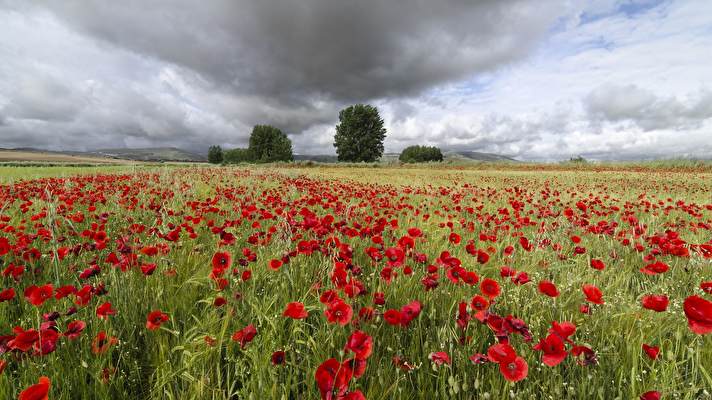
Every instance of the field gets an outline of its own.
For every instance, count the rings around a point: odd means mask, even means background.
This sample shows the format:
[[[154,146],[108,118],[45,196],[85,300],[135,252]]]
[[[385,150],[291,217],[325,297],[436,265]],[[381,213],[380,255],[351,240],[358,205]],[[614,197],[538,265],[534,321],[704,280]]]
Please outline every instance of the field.
[[[496,164],[482,166],[389,168],[301,167],[108,166],[97,168],[0,168],[0,399],[102,399],[505,399],[712,399],[712,172],[708,166],[603,166]]]

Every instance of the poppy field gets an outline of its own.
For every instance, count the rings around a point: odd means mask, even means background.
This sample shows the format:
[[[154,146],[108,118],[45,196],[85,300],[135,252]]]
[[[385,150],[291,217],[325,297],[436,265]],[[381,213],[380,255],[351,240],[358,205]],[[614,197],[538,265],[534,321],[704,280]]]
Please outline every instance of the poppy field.
[[[517,167],[495,166],[484,168],[428,167],[415,168],[277,167],[111,167],[53,174],[41,168],[0,169],[9,178],[0,180],[0,398],[5,399],[457,399],[712,399],[712,173],[709,169]]]

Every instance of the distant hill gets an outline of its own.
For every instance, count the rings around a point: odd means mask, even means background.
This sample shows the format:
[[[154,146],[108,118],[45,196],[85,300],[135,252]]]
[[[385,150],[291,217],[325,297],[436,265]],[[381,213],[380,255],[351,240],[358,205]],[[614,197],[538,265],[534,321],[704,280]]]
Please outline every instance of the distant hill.
[[[178,148],[168,147],[163,148],[107,149],[102,149],[86,153],[99,156],[139,161],[171,161],[194,162],[202,162],[207,161],[207,157],[202,155],[190,152]]]
[[[0,148],[0,162],[5,163],[51,163],[74,164],[123,164],[131,162],[127,160],[109,158],[85,153],[49,151],[30,148],[4,149]]]
[[[444,151],[443,153],[445,162],[469,162],[473,161],[488,162],[519,162],[516,159],[498,154],[486,153],[471,151]],[[294,157],[295,161],[312,161],[326,163],[336,163],[338,160],[336,155],[295,155]],[[382,162],[398,162],[399,153],[384,153],[381,159]]]

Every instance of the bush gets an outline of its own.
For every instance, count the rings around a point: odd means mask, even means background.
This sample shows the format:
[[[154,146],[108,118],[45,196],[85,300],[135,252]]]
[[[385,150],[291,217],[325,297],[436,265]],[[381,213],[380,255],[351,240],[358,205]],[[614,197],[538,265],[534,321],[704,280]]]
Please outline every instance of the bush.
[[[443,160],[443,156],[441,151],[438,147],[430,146],[424,146],[416,145],[414,146],[410,146],[404,149],[400,155],[399,160],[406,163],[433,162],[431,161],[442,162]]]

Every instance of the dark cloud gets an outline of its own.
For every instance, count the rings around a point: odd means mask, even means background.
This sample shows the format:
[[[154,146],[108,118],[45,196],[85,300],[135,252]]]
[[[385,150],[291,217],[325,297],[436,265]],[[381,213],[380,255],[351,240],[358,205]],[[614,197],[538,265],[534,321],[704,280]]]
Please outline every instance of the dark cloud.
[[[548,28],[554,17],[558,1],[488,0],[444,0],[440,1],[398,0],[391,1],[373,0],[346,1],[318,0],[283,1],[279,0],[146,1],[138,0],[111,2],[88,0],[63,2],[45,1],[44,5],[73,28],[102,40],[142,54],[192,69],[223,89],[229,88],[240,93],[268,97],[287,104],[310,102],[310,96],[325,96],[338,101],[352,101],[416,93],[437,84],[496,67],[525,55]]]

